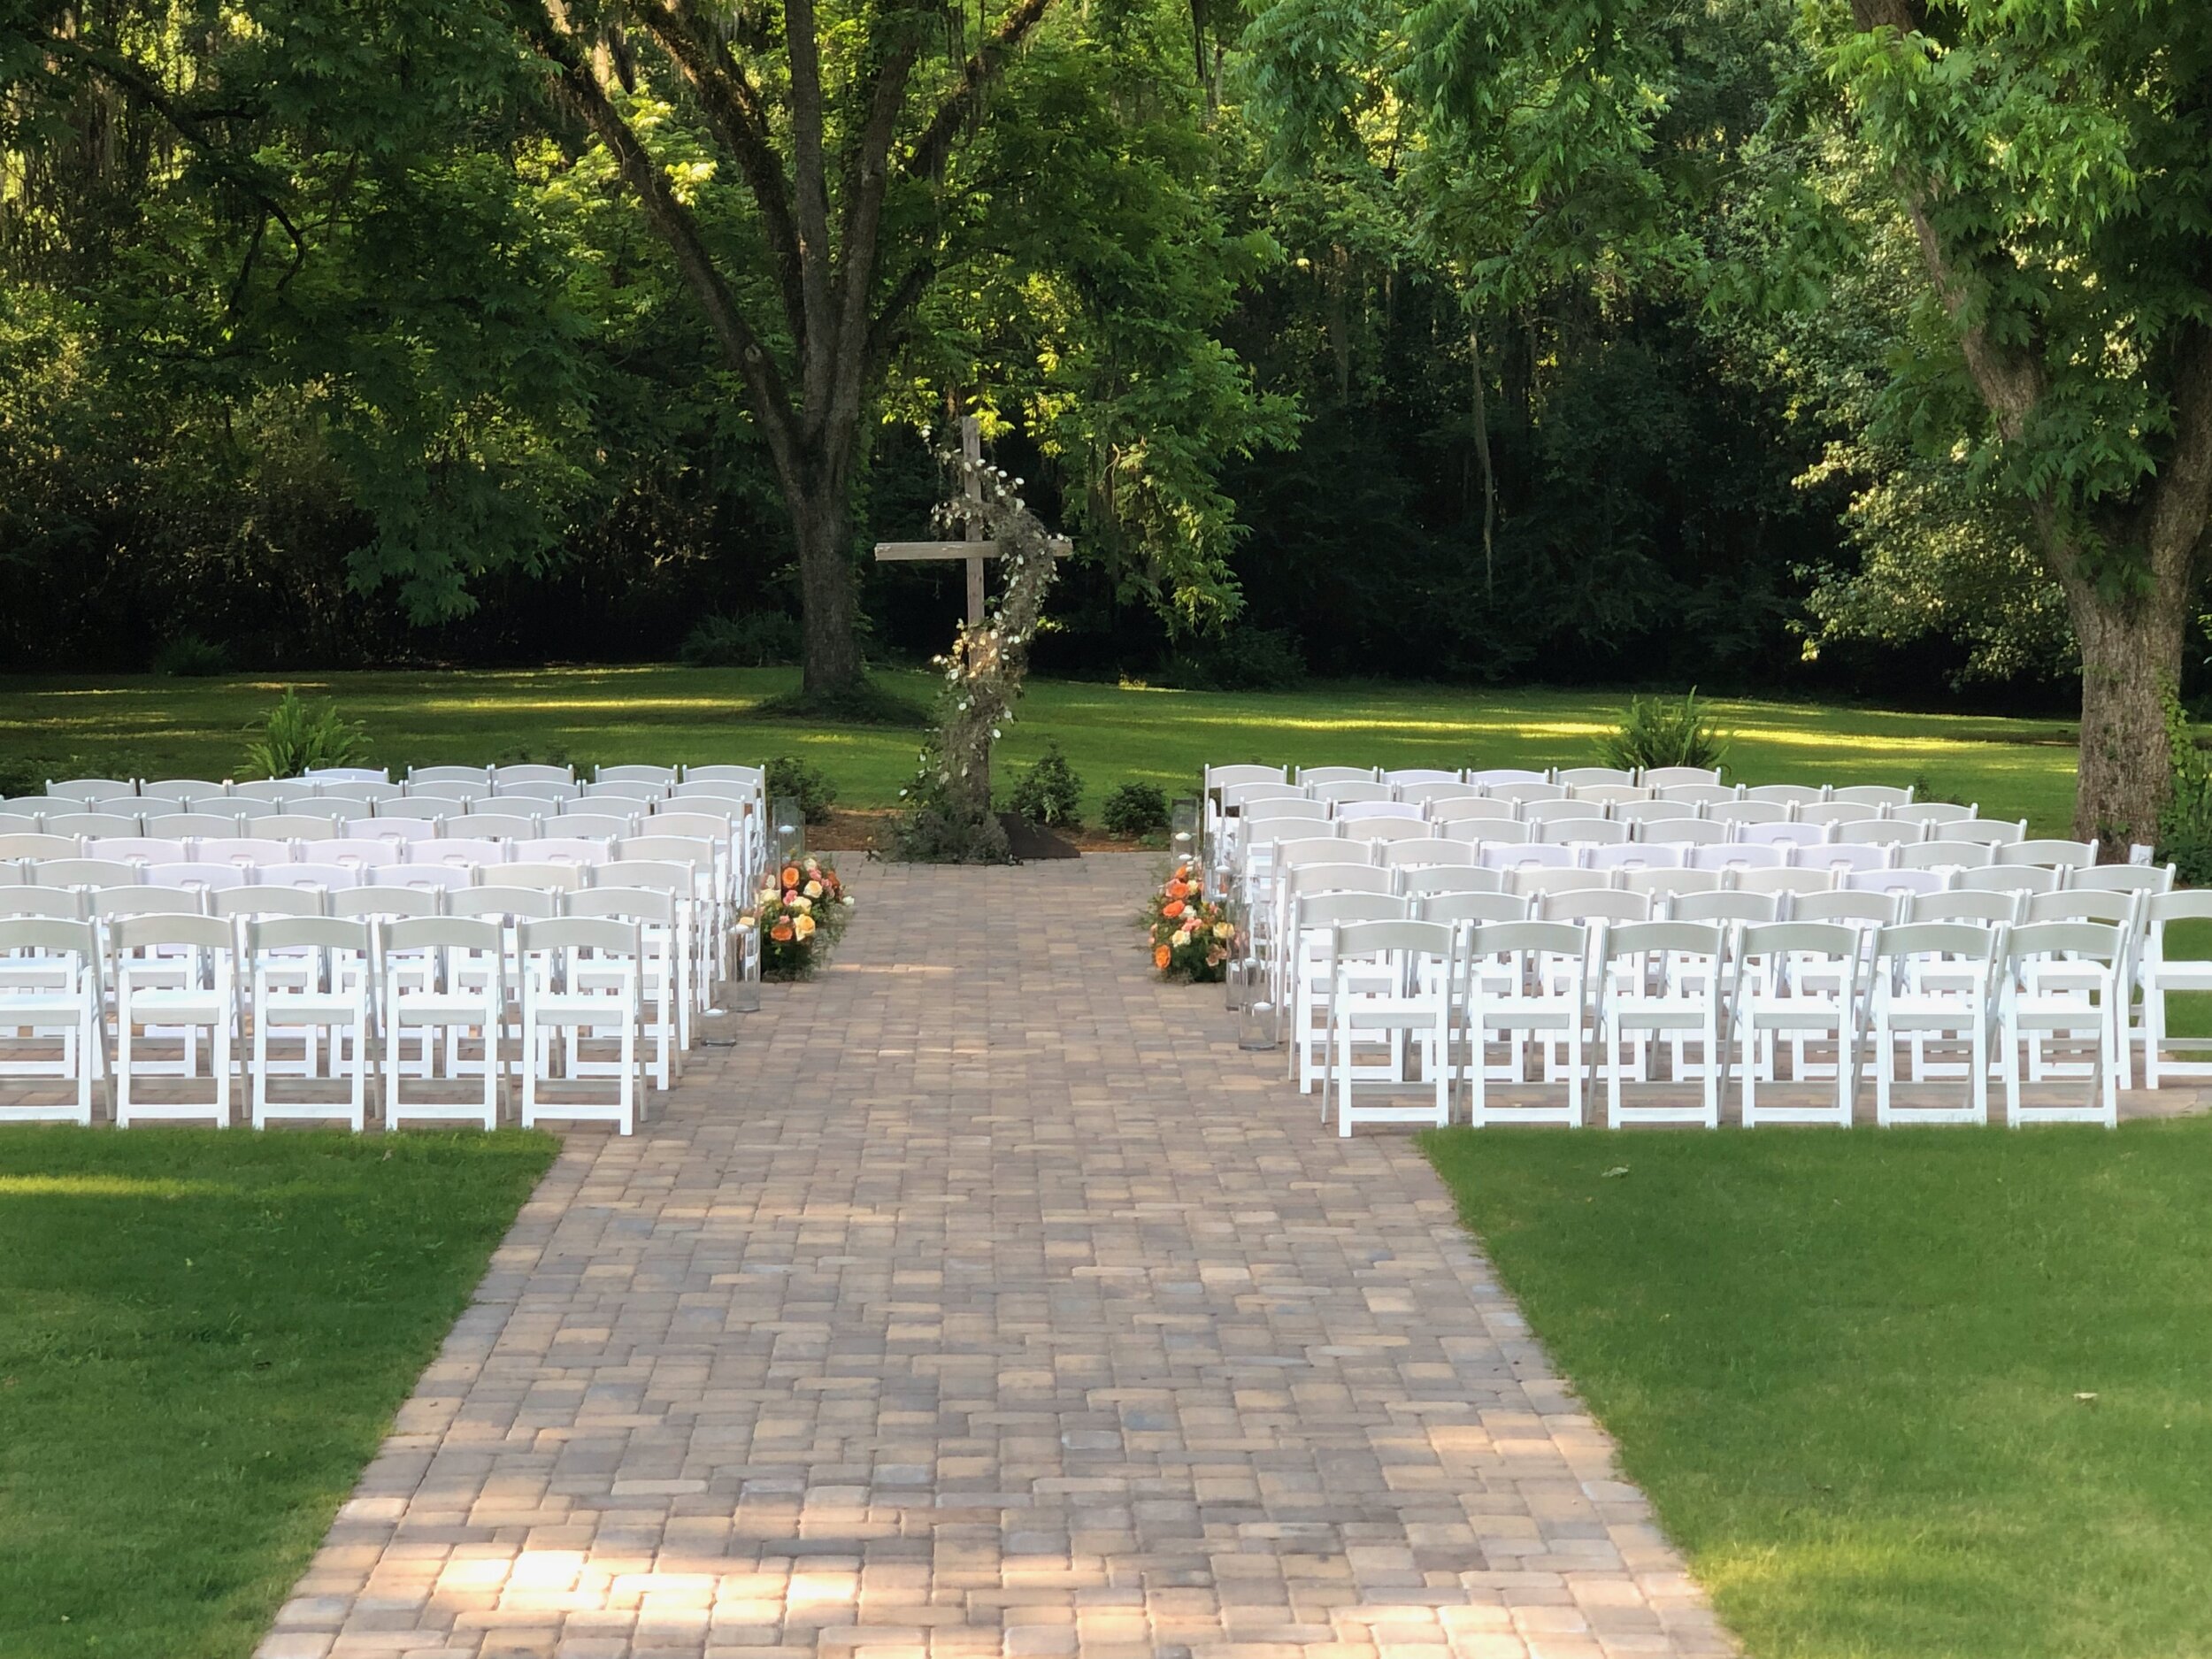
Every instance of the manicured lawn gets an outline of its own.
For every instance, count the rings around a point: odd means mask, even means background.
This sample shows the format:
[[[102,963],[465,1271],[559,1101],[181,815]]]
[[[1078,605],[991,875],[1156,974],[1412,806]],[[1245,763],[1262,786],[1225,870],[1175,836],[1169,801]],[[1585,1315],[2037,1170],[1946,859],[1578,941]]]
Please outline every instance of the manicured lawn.
[[[1024,765],[1056,738],[1086,781],[1090,808],[1115,784],[1134,778],[1186,789],[1203,763],[1256,759],[1308,764],[1512,764],[1585,761],[1624,702],[1619,695],[1337,684],[1281,695],[1191,693],[1063,681],[1035,682],[1002,750],[1009,765]],[[914,768],[918,733],[891,727],[821,727],[749,716],[755,703],[796,683],[792,670],[699,670],[650,666],[505,672],[334,674],[296,677],[304,695],[332,695],[369,727],[380,759],[392,763],[479,762],[519,749],[583,761],[749,761],[781,752],[802,756],[830,772],[849,806],[891,805]],[[2056,721],[1895,713],[1801,703],[1737,701],[1711,705],[1733,736],[1731,764],[1743,780],[1918,781],[1935,796],[1979,802],[1985,815],[2029,818],[2032,833],[2062,833],[2070,815],[2076,762],[2070,726]],[[0,680],[0,757],[79,756],[178,775],[226,775],[237,761],[243,729],[281,688],[273,680],[176,680],[142,677],[98,680]],[[887,685],[925,704],[939,682],[924,674],[885,674]]]
[[[12,1128],[0,1132],[0,1652],[13,1659],[241,1659],[250,1652],[403,1399],[465,1302],[493,1248],[555,1152],[550,1137],[415,1135],[364,1140],[333,1133]]]
[[[2212,1119],[2094,1129],[1680,1134],[1444,1131],[1426,1146],[1540,1337],[1607,1426],[1726,1619],[1759,1659],[2092,1658],[2212,1652],[2212,1253],[2206,1248],[2205,1194],[2212,1185]]]

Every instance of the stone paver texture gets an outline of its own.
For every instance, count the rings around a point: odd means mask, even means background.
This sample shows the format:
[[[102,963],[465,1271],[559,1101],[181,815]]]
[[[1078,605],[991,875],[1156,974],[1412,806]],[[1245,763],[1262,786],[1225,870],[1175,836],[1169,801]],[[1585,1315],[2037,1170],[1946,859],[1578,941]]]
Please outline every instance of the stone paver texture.
[[[733,1048],[709,1049],[638,1136],[574,1135],[260,1649],[262,1659],[410,1654],[417,1659],[1028,1655],[1216,1659],[1576,1659],[1733,1651],[1598,1429],[1554,1372],[1403,1132],[1338,1139],[1280,1077],[1281,1056],[1239,1053],[1218,989],[1156,984],[1132,922],[1152,864],[1127,855],[1002,871],[865,868],[860,911],[834,967],[810,986],[770,988]]]

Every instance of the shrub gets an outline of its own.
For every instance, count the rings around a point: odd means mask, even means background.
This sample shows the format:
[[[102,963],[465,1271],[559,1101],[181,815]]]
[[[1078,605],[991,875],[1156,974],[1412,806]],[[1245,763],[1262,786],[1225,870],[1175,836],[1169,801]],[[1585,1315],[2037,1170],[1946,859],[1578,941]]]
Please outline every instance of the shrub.
[[[1294,631],[1279,629],[1236,628],[1217,640],[1205,641],[1172,664],[1164,678],[1168,683],[1193,690],[1256,691],[1288,689],[1302,683],[1310,674],[1301,640]]]
[[[1138,780],[1122,783],[1107,795],[1102,807],[1102,824],[1106,832],[1115,836],[1136,839],[1167,829],[1170,822],[1170,805],[1164,792],[1156,785]]]
[[[289,687],[278,703],[268,711],[263,726],[250,737],[236,775],[242,780],[290,777],[310,769],[357,765],[366,762],[370,747],[362,724],[342,719],[334,701],[310,706]]]
[[[764,766],[764,788],[768,797],[790,796],[798,799],[804,821],[811,825],[826,822],[838,792],[835,785],[822,770],[792,757],[775,757]]]
[[[1009,808],[1019,817],[1031,823],[1049,826],[1070,826],[1079,824],[1082,781],[1071,767],[1056,741],[1048,742],[1045,753],[1022,775],[1009,795]]]
[[[2178,697],[2169,687],[2162,697],[2170,749],[2170,780],[2167,800],[2159,818],[2154,860],[2175,864],[2177,881],[2190,887],[2212,884],[2212,764],[2200,747]]]
[[[798,661],[801,649],[799,624],[787,613],[758,611],[734,617],[710,615],[695,626],[679,649],[681,663],[693,667],[751,667],[785,665]]]
[[[1709,718],[1694,688],[1678,702],[1660,698],[1633,697],[1618,726],[1599,742],[1599,754],[1602,764],[1624,769],[1680,766],[1719,768],[1726,753],[1726,741]]]
[[[229,672],[233,665],[229,649],[195,633],[184,632],[175,635],[155,650],[150,665],[153,672],[158,676],[192,678],[213,677]]]

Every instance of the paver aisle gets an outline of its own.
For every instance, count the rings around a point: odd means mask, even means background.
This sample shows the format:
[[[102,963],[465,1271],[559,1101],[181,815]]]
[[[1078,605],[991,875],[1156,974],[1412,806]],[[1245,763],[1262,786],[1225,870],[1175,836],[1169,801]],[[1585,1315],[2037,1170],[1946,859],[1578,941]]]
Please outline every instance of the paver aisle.
[[[871,869],[838,965],[812,985],[770,992],[734,1049],[712,1050],[639,1137],[574,1137],[261,1650],[265,1659],[380,1654],[625,1659],[664,1655],[1348,1656],[1699,1655],[1729,1652],[1728,1641],[1455,1221],[1443,1189],[1401,1133],[1337,1141],[1279,1078],[1279,1057],[1239,1054],[1217,991],[1156,986],[1130,924],[1149,870],[1144,859],[1099,857],[1009,871]]]

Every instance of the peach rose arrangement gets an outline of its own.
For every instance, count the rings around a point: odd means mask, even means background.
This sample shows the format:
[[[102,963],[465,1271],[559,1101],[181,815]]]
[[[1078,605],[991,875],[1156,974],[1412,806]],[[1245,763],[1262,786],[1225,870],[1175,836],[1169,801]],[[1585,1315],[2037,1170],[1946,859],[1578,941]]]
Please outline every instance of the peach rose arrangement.
[[[1145,914],[1155,967],[1164,978],[1195,983],[1219,982],[1225,976],[1233,931],[1224,904],[1204,894],[1202,872],[1189,863],[1179,864],[1149,901]]]
[[[854,902],[833,867],[812,856],[804,856],[769,871],[751,910],[740,917],[740,926],[760,929],[762,978],[770,980],[795,980],[810,977],[825,959],[849,919]]]

